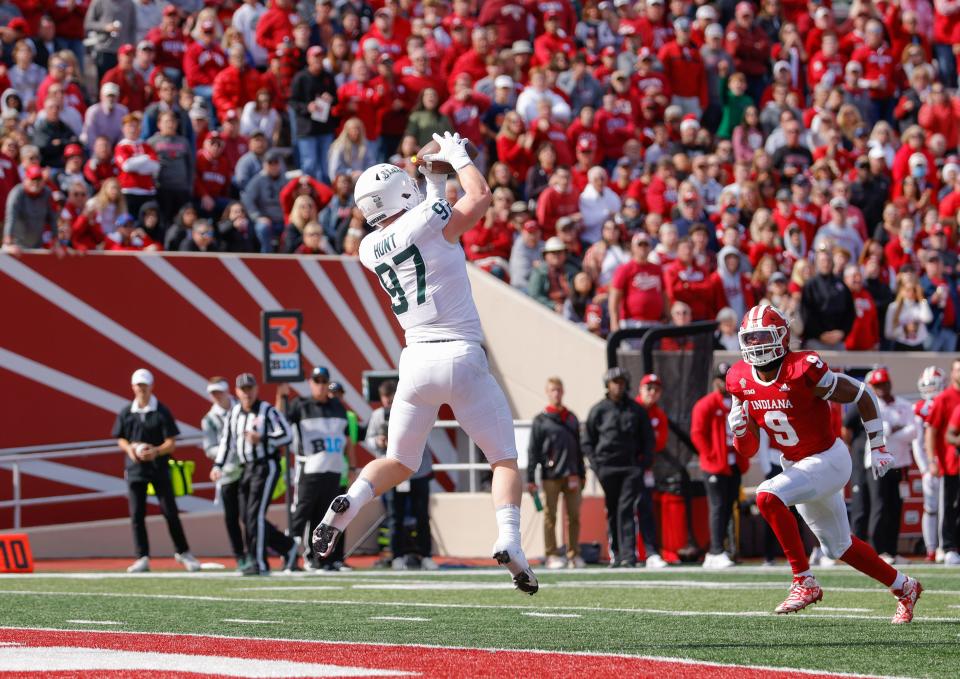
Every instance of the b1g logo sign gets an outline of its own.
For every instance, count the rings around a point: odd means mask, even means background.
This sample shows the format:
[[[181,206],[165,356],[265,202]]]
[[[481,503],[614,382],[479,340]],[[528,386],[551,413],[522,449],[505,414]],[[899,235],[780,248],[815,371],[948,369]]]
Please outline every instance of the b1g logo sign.
[[[300,335],[302,324],[302,315],[300,311],[285,310],[262,312],[262,331],[264,378],[265,382],[299,382],[303,376]]]

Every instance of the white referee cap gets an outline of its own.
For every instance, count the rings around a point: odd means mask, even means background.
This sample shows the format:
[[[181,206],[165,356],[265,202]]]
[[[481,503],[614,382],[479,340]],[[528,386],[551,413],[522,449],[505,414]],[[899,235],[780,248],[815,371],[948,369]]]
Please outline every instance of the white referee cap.
[[[134,372],[131,377],[131,385],[144,384],[151,387],[154,383],[154,378],[151,372],[147,369],[141,368]]]

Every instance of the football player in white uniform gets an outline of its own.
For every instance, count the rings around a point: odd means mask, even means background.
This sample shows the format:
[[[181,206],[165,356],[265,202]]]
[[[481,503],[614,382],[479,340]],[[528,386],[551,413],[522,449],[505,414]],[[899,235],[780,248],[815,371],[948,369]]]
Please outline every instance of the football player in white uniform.
[[[917,386],[921,398],[914,405],[916,432],[916,438],[913,443],[913,456],[922,475],[923,511],[921,527],[927,554],[925,560],[943,562],[943,554],[939,547],[938,513],[940,490],[940,478],[932,472],[925,450],[924,443],[927,425],[927,419],[931,412],[934,398],[942,392],[944,387],[944,373],[935,366],[928,366],[921,374]]]
[[[521,489],[511,414],[504,394],[490,373],[483,349],[481,325],[472,296],[460,237],[483,217],[492,199],[489,186],[466,152],[466,140],[448,133],[434,136],[441,149],[423,160],[450,162],[465,193],[453,206],[444,197],[446,175],[425,173],[427,188],[424,201],[414,181],[399,166],[378,163],[361,174],[355,188],[355,201],[368,223],[378,228],[360,243],[361,264],[376,273],[405,332],[406,346],[400,357],[399,380],[388,426],[387,455],[368,464],[345,494],[335,499],[314,534],[315,553],[323,557],[332,550],[336,540],[364,504],[410,477],[419,468],[427,438],[442,404],[449,404],[463,429],[483,451],[493,470],[492,489],[499,535],[493,547],[493,557],[508,568],[517,589],[534,595],[539,585],[521,548],[519,528]]]

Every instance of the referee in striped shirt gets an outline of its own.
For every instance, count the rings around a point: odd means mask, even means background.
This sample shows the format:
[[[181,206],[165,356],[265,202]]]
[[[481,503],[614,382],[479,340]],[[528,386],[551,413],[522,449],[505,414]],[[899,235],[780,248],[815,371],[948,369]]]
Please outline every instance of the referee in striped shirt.
[[[226,416],[219,447],[211,475],[213,482],[221,479],[223,466],[232,452],[244,467],[239,487],[241,514],[244,518],[248,554],[250,561],[242,571],[244,575],[268,574],[270,570],[266,552],[267,546],[284,556],[284,570],[295,570],[297,565],[297,546],[294,540],[283,533],[267,520],[267,512],[280,474],[279,449],[292,441],[292,434],[288,423],[272,405],[258,399],[258,388],[255,376],[245,372],[235,379],[237,402]]]

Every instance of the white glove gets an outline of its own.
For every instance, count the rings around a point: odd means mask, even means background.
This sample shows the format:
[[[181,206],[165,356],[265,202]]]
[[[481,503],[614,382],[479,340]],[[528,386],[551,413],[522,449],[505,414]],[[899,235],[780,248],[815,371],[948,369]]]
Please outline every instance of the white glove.
[[[730,411],[727,417],[727,422],[730,429],[734,436],[738,438],[742,437],[746,434],[748,422],[747,413],[747,402],[734,401]]]
[[[418,172],[424,177],[426,185],[426,199],[433,201],[445,197],[447,175],[443,173],[437,173],[429,172],[426,165],[419,165]]]
[[[873,473],[875,479],[879,479],[891,468],[894,461],[893,455],[887,452],[883,446],[871,450],[871,466]]]
[[[442,137],[436,133],[432,135],[434,140],[440,145],[440,150],[432,154],[426,154],[422,159],[427,162],[440,161],[448,161],[457,172],[473,162],[470,158],[466,148],[466,144],[467,140],[463,138],[457,133],[451,134],[446,131]]]

